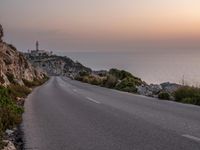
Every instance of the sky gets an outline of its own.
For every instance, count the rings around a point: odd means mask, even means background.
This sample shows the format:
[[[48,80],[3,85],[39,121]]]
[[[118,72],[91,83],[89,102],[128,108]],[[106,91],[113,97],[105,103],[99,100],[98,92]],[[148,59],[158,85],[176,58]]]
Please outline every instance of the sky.
[[[41,48],[57,51],[118,51],[138,49],[143,48],[148,50],[154,48],[166,49],[170,48],[183,49],[196,49],[200,48],[200,0],[13,0],[0,0],[0,22],[4,28],[5,35],[4,39],[8,42],[15,45],[20,50],[25,51],[28,49],[34,49],[35,41],[39,39]]]

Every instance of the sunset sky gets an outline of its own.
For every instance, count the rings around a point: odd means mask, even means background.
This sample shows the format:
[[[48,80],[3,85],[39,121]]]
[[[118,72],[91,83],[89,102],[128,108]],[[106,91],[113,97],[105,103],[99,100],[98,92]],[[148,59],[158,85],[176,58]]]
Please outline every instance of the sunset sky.
[[[161,47],[180,48],[184,47],[189,48],[200,48],[200,0],[0,0],[0,22],[3,26],[5,31],[5,40],[17,46],[18,49],[25,50],[34,48],[34,41],[39,40],[42,48],[60,51],[88,51],[113,50],[119,50],[122,48],[133,49],[139,47],[143,47],[147,48],[156,46]]]

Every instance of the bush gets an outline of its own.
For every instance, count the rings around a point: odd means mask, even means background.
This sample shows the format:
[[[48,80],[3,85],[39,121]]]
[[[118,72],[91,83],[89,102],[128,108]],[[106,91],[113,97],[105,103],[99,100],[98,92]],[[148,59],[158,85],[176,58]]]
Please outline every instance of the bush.
[[[129,92],[137,93],[135,92],[137,92],[136,83],[135,79],[133,78],[128,77],[124,79],[119,83],[117,84],[115,88],[118,90]]]
[[[27,87],[26,86],[16,85],[13,84],[8,87],[9,93],[12,99],[16,99],[18,97],[23,98],[27,96],[29,93],[30,95],[31,90]]]
[[[33,87],[35,84],[32,82],[25,79],[22,79],[23,82],[25,86],[29,87]]]
[[[89,83],[89,78],[90,77],[86,76],[78,79],[81,79],[78,81],[86,82],[84,83]]]
[[[160,94],[159,92],[158,98],[162,100],[169,100],[170,98],[170,97],[169,93],[165,92],[161,92]]]
[[[22,107],[17,105],[12,99],[10,95],[10,90],[6,88],[2,87],[0,87],[0,148],[2,148],[3,147],[2,138],[3,133],[6,129],[13,128],[15,125],[20,123],[22,119],[21,114],[22,116],[23,110],[23,108]]]
[[[89,76],[89,83],[95,85],[101,85],[102,83],[101,79],[98,77],[91,76],[90,78]]]
[[[135,77],[130,73],[126,71],[122,70],[114,69],[110,69],[108,73],[104,76],[96,75],[91,75],[86,72],[80,72],[78,76],[75,77],[76,80],[84,82],[91,84],[97,85],[109,88],[112,88],[123,91],[135,93],[137,92],[137,90],[136,86],[138,86],[142,84],[144,82],[139,78]]]
[[[103,85],[104,86],[110,88],[114,88],[116,85],[118,81],[116,77],[112,75],[108,75],[107,77],[108,78],[104,80]]]
[[[84,76],[89,76],[89,73],[85,71],[81,71],[80,73],[79,71],[79,76],[83,77]]]
[[[109,74],[110,74],[114,76],[119,80],[122,80],[128,78],[134,79],[135,86],[136,85],[138,86],[142,84],[142,80],[139,78],[134,76],[130,73],[126,71],[122,70],[114,69],[110,69]]]
[[[16,100],[18,96],[19,97],[26,97],[31,91],[28,87],[24,86],[16,85],[18,84],[13,84],[6,88],[0,86],[0,149],[2,149],[4,145],[4,144],[2,141],[3,136],[3,132],[7,129],[11,129],[12,128],[21,122],[22,120],[23,107],[18,105]],[[28,80],[23,80],[26,85],[29,86],[35,86],[43,83],[48,80],[48,77],[46,77],[42,80],[36,80],[36,79],[32,82],[26,81]]]
[[[23,111],[24,110],[20,107],[16,105],[9,105],[11,106],[7,106],[0,109],[0,121],[2,125],[2,130],[5,131],[6,129],[10,129],[14,127],[15,125],[20,123],[22,119],[21,115]]]
[[[89,76],[85,76],[77,78],[76,79],[83,82],[95,85],[101,85],[102,83],[101,77],[100,79],[98,76],[94,76],[90,75]]]
[[[185,87],[182,87],[175,91],[174,94],[175,100],[178,102],[188,103],[191,104],[200,105],[200,88],[191,87],[187,86],[183,86]]]
[[[122,70],[114,69],[110,69],[109,74],[110,74],[121,80],[125,78],[129,77],[133,78],[133,75],[130,73],[126,71]]]
[[[41,84],[42,84],[40,80],[36,79],[32,80],[34,81],[29,81],[25,79],[23,79],[23,84],[24,82],[25,86],[29,87],[29,88],[37,86]]]

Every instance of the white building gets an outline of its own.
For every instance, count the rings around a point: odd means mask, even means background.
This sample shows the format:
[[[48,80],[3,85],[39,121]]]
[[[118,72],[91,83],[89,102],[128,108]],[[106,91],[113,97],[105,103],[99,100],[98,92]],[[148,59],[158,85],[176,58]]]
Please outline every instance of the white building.
[[[28,49],[28,52],[30,55],[35,57],[36,55],[36,57],[39,56],[50,56],[54,53],[44,50],[40,50],[39,47],[39,43],[40,42],[36,41],[36,50],[33,50],[29,51]]]

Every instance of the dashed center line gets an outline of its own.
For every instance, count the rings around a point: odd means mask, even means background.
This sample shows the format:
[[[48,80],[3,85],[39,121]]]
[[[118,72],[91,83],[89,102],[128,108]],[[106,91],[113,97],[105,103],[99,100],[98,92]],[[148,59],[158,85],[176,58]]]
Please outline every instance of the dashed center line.
[[[184,137],[191,139],[195,141],[200,142],[200,138],[193,136],[189,135],[185,134],[187,135],[181,135]]]
[[[95,103],[100,104],[100,102],[89,97],[86,97],[87,99]]]
[[[72,90],[75,92],[77,92],[77,90],[75,89]]]

